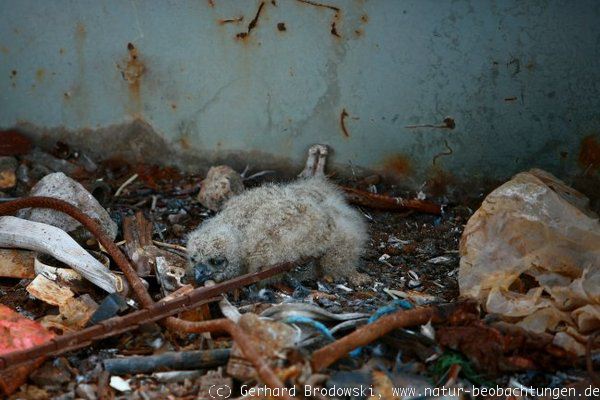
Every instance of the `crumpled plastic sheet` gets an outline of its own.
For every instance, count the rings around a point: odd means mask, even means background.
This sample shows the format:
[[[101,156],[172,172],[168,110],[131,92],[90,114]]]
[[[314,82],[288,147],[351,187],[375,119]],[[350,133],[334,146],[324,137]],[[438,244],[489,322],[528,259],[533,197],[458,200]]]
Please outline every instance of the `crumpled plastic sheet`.
[[[481,206],[468,221],[461,239],[459,281],[461,295],[477,298],[489,313],[497,314],[530,331],[555,333],[554,343],[579,355],[584,355],[586,335],[600,327],[600,224],[596,215],[588,209],[589,199],[545,171],[535,169],[517,175],[488,195]]]

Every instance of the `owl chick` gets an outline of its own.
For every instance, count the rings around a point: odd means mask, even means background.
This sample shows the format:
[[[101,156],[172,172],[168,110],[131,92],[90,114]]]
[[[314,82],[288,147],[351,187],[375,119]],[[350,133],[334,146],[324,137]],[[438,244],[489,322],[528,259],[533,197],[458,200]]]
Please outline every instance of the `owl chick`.
[[[295,278],[301,280],[312,279],[324,274],[339,278],[350,278],[357,274],[356,268],[367,238],[367,228],[362,216],[358,211],[350,207],[337,187],[322,176],[300,179],[288,184],[269,184],[246,191],[228,200],[219,214],[201,224],[189,237],[187,248],[191,263],[187,271],[188,277],[200,284],[209,279],[219,282],[244,274],[258,271],[266,266],[288,261],[295,261],[303,257],[314,257],[319,260],[304,271],[296,272]]]

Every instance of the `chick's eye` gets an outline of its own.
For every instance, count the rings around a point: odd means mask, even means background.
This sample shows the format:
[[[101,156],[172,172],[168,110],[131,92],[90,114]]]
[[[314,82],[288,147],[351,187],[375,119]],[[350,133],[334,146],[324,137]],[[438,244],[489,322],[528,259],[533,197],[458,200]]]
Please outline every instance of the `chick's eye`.
[[[222,257],[217,257],[219,258],[214,258],[210,260],[209,259],[210,264],[214,266],[219,267],[223,266],[227,261],[226,259]]]

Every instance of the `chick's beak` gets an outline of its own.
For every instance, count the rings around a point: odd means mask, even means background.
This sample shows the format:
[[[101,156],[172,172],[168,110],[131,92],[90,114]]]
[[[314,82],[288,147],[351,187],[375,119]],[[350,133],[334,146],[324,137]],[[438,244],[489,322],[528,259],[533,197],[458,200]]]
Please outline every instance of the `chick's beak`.
[[[194,265],[192,269],[193,269],[193,277],[197,285],[201,285],[206,281],[212,278],[213,274],[213,270],[209,265],[201,263],[197,263],[199,264]]]

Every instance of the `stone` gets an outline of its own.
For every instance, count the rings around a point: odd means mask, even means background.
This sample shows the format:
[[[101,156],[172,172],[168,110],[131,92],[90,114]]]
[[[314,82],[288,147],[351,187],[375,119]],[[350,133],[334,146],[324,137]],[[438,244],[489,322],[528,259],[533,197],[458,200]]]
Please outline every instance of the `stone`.
[[[46,175],[31,189],[30,196],[43,196],[55,198],[63,200],[75,206],[90,217],[98,222],[102,227],[105,233],[112,239],[116,237],[118,230],[117,226],[108,213],[88,191],[80,184],[67,176],[61,172],[57,172]],[[21,217],[32,221],[44,223],[55,226],[67,232],[73,232],[82,225],[72,218],[65,214],[56,210],[36,208],[25,210],[18,215]]]
[[[219,211],[227,200],[236,195],[241,193],[244,189],[242,178],[237,172],[227,165],[222,165],[211,167],[207,174],[206,178],[202,182],[202,186],[198,196],[198,199],[201,204],[212,211]]]
[[[6,156],[4,157],[0,157],[0,189],[11,189],[16,185],[17,181],[16,171],[18,166],[17,160],[13,157]]]

